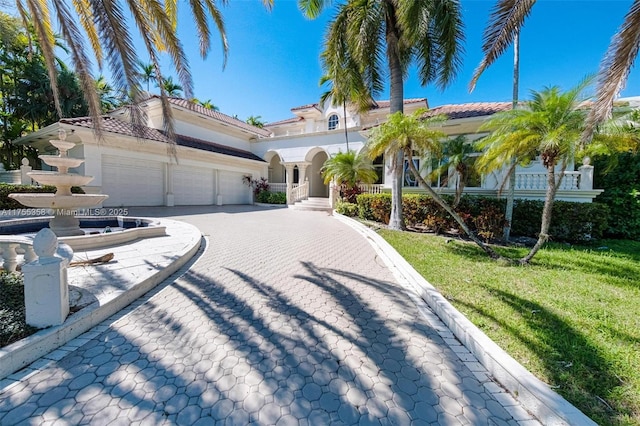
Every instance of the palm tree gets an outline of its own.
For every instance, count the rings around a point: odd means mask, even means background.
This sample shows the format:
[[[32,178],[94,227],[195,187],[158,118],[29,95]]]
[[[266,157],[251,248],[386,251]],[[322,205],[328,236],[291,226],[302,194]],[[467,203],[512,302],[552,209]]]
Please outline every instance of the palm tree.
[[[146,83],[146,88],[147,92],[150,92],[150,85],[151,81],[156,79],[156,72],[154,64],[147,64],[141,61],[138,62],[139,68],[138,76],[142,82]]]
[[[108,83],[103,75],[100,75],[95,82],[96,90],[99,96],[100,101],[101,105],[101,111],[105,113],[113,110],[120,106],[120,101],[115,94],[113,87]]]
[[[481,130],[490,130],[490,134],[480,142],[479,146],[486,150],[477,163],[482,170],[489,171],[500,169],[514,157],[526,161],[539,156],[547,174],[547,186],[538,241],[525,257],[520,259],[520,263],[528,263],[549,238],[548,232],[552,216],[552,208],[556,193],[568,164],[574,160],[576,152],[580,146],[580,137],[585,128],[587,112],[582,95],[590,80],[586,79],[575,87],[565,93],[555,86],[531,93],[532,100],[527,102],[523,108],[506,111],[497,114],[481,126]],[[560,166],[560,172],[557,176],[557,166]]]
[[[514,56],[513,79],[513,90],[512,107],[516,109],[519,98],[519,63],[520,29],[530,12],[535,0],[512,0],[508,1],[498,1],[491,12],[490,18],[484,33],[484,40],[482,48],[484,56],[481,62],[474,72],[469,87],[469,92],[473,91],[480,76],[498,57],[502,55],[509,45],[513,44]],[[504,241],[509,241],[513,214],[513,210],[515,194],[515,171],[517,161],[514,157],[504,178],[509,182],[505,212],[505,225],[503,229],[503,237]],[[512,13],[513,10],[518,10],[522,13]]]
[[[605,122],[611,115],[613,108],[613,102],[625,85],[629,72],[635,61],[640,50],[640,1],[633,1],[617,33],[613,36],[610,44],[601,61],[597,79],[596,95],[582,137],[583,142],[589,141],[597,130],[597,126]],[[471,87],[475,84],[479,75],[501,55],[516,37],[526,18],[537,0],[498,0],[484,34],[484,45],[492,48],[485,50],[485,57],[476,71],[472,80]]]
[[[459,203],[467,181],[474,168],[473,159],[470,155],[475,152],[472,144],[468,143],[464,135],[460,135],[444,142],[442,156],[444,160],[440,166],[431,173],[435,176],[440,176],[446,174],[448,183],[456,178],[456,191],[452,207],[456,208]]]
[[[181,85],[174,83],[172,77],[170,76],[163,79],[160,87],[164,93],[168,96],[173,97],[177,97],[183,89]]]
[[[416,65],[422,86],[435,81],[440,88],[446,87],[460,68],[463,36],[459,0],[427,0],[423,1],[401,0],[350,0],[338,6],[337,14],[330,23],[325,38],[325,49],[322,54],[325,75],[332,80],[335,93],[340,93],[345,99],[349,99],[362,109],[371,103],[371,99],[383,89],[383,76],[388,72],[390,83],[390,113],[403,112],[404,88],[404,79],[411,65]],[[403,158],[391,158],[392,208],[389,226],[393,229],[404,229],[402,213],[402,178]],[[299,0],[299,6],[307,17],[315,18],[331,4],[331,0]],[[338,73],[341,67],[349,69]]]
[[[211,100],[212,99],[209,99],[205,101],[201,101],[197,99],[194,99],[196,103],[205,108],[210,110],[218,112],[219,111],[219,107],[212,103]]]
[[[446,116],[438,116],[423,118],[424,110],[420,110],[410,116],[397,112],[389,116],[387,121],[372,130],[367,141],[366,149],[371,159],[386,152],[395,157],[398,152],[403,158],[407,158],[409,169],[419,183],[434,200],[455,220],[466,234],[494,260],[502,257],[492,249],[482,242],[453,209],[423,178],[413,161],[413,151],[418,152],[422,157],[430,156],[438,158],[442,155],[442,146],[441,139],[447,136],[443,132],[432,128],[435,124],[439,124],[446,120]]]
[[[359,184],[363,183],[368,184],[377,181],[377,175],[369,158],[361,153],[358,154],[354,151],[347,152],[339,152],[325,161],[321,171],[325,185],[334,180],[340,188],[341,194],[346,201],[352,203],[356,203],[356,196],[361,193]]]
[[[252,125],[256,127],[262,128],[264,127],[264,123],[261,119],[262,117],[258,115],[259,116],[252,116],[254,115],[250,116],[246,119],[246,123]]]
[[[87,49],[88,44],[96,57],[96,64],[100,69],[105,62],[110,69],[116,92],[131,93],[134,100],[140,98],[141,92],[138,77],[138,56],[132,40],[133,35],[130,28],[136,27],[155,70],[156,79],[161,89],[165,130],[173,135],[173,123],[167,95],[161,85],[162,81],[159,63],[160,53],[167,53],[171,59],[187,98],[191,97],[193,83],[184,51],[177,34],[178,3],[174,1],[163,2],[152,0],[125,2],[125,7],[121,2],[81,1],[71,3],[63,0],[54,0],[50,2],[16,0],[16,7],[24,22],[31,20],[44,57],[52,86],[56,109],[61,117],[62,113],[56,75],[53,28],[60,28],[61,35],[69,49],[73,64],[88,104],[91,115],[96,119],[100,113],[100,104],[91,73],[92,65]],[[189,2],[192,18],[189,25],[195,25],[199,39],[200,55],[205,58],[211,47],[211,36],[210,23],[212,20],[220,35],[223,55],[223,67],[226,62],[228,48],[225,28],[222,16],[214,0],[194,0]],[[134,124],[142,124],[144,116],[142,109],[134,107],[130,111]],[[124,16],[130,16],[135,25],[129,26]],[[267,7],[271,6],[273,0],[262,0]],[[100,120],[95,119],[94,126],[99,126]]]

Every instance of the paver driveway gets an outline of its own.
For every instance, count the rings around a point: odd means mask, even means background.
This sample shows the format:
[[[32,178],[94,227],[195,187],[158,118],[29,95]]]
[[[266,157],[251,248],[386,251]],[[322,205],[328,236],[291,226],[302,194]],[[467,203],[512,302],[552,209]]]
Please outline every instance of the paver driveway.
[[[477,425],[534,423],[527,414],[494,384],[464,349],[449,338],[441,323],[422,316],[413,299],[400,287],[365,239],[347,226],[323,213],[234,207],[147,210],[146,214],[172,214],[199,227],[208,238],[208,246],[201,258],[179,279],[154,291],[145,303],[93,332],[93,338],[66,357],[0,394],[0,424],[184,424],[316,424],[470,424]]]

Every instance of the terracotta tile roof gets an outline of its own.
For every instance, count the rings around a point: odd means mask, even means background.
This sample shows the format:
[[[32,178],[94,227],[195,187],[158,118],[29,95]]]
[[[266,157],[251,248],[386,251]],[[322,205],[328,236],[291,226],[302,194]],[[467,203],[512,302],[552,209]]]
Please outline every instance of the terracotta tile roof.
[[[405,105],[417,103],[424,103],[424,107],[428,107],[428,103],[426,98],[410,98],[408,99],[404,99],[403,104]],[[384,100],[380,101],[375,101],[376,107],[374,108],[389,108],[390,106],[390,101],[388,100]]]
[[[156,129],[140,125],[138,129],[134,129],[133,124],[118,119],[110,116],[101,116],[101,121],[102,131],[131,136],[163,142],[167,142],[168,140],[162,132]],[[60,123],[68,124],[81,127],[93,129],[93,122],[91,117],[81,117],[79,118],[69,118],[61,119]]]
[[[287,124],[302,121],[305,119],[301,117],[296,116],[298,117],[293,117],[288,119],[280,120],[275,122],[267,123],[266,122],[265,127],[269,127],[277,125]]]
[[[176,141],[179,146],[182,146],[231,156],[264,162],[264,160],[256,155],[250,152],[215,143],[198,139],[183,135],[176,135]]]
[[[243,121],[219,112],[209,109],[185,99],[179,98],[168,98],[168,101],[172,104],[191,110],[203,115],[211,117],[220,121],[263,137],[269,137],[271,133],[268,130],[251,125]],[[160,96],[154,95],[156,99]]]
[[[314,104],[309,104],[291,108],[291,111],[314,108],[320,111],[319,104],[317,103],[312,103]]]
[[[132,124],[109,116],[102,116],[102,131],[136,137],[167,143],[170,141],[162,131],[144,126],[141,126],[136,133]],[[182,135],[176,135],[176,141],[177,145],[230,156],[258,161],[264,161],[259,157],[250,152],[199,139],[189,137]],[[93,128],[92,119],[89,117],[82,118],[62,119],[60,123],[72,125],[87,128]]]
[[[455,104],[445,105],[433,108],[427,111],[424,116],[427,117],[442,114],[447,115],[449,119],[456,119],[476,117],[487,116],[503,111],[511,109],[513,103],[509,102],[479,102],[477,103]]]

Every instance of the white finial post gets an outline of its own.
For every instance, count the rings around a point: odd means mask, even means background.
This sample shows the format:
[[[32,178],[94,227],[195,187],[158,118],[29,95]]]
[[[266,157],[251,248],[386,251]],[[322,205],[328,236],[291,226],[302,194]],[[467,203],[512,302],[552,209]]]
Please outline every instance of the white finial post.
[[[26,310],[26,322],[33,327],[43,328],[62,324],[69,313],[69,295],[67,277],[67,267],[70,261],[69,252],[65,247],[65,257],[57,256],[58,242],[56,235],[48,228],[44,228],[38,232],[33,241],[33,248],[39,258],[33,262],[23,265],[25,302]]]

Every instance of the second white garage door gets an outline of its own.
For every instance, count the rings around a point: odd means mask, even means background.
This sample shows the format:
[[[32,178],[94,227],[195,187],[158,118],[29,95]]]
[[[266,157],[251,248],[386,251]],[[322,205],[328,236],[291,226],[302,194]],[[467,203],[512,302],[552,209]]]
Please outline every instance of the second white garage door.
[[[224,171],[219,171],[219,177],[220,181],[219,186],[219,191],[222,196],[222,204],[250,204],[251,200],[251,190],[247,185],[243,183],[243,174],[241,173]]]
[[[211,205],[215,204],[215,174],[214,170],[187,166],[175,166],[173,174],[173,189],[175,205]]]
[[[110,196],[103,204],[107,206],[159,206],[164,205],[164,165],[160,162],[105,155],[102,159],[102,193]]]

